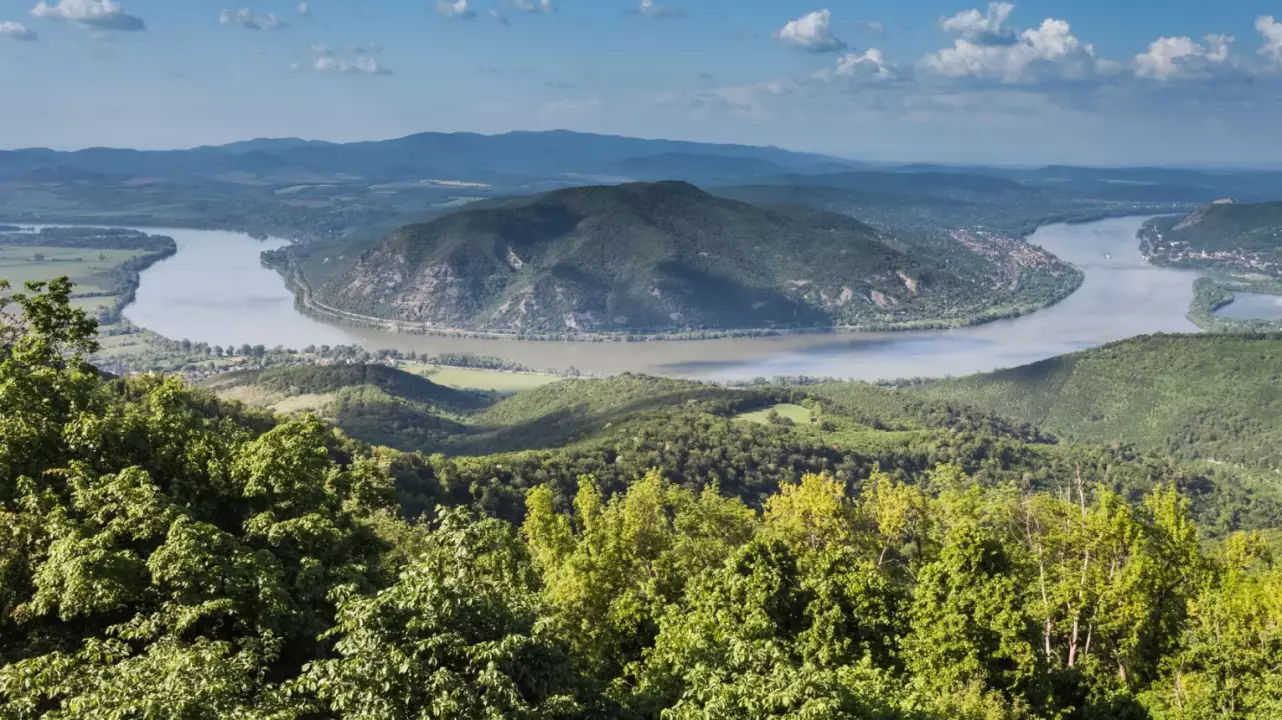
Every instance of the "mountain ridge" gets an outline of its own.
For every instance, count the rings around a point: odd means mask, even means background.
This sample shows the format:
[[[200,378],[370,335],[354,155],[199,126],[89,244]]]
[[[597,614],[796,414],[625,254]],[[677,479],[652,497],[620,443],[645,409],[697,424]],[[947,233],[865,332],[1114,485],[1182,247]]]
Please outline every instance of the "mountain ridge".
[[[362,253],[349,267],[312,283],[316,300],[345,312],[436,329],[547,333],[826,328],[836,326],[888,326],[935,321],[958,323],[1018,292],[998,262],[982,280],[953,269],[949,262],[904,237],[878,230],[848,216],[799,207],[763,207],[718,197],[682,181],[568,188],[527,197],[482,202],[420,224],[402,226]],[[1028,247],[1026,273],[1052,276],[1067,288],[1075,271],[1044,252]],[[332,259],[311,257],[312,278]],[[952,253],[971,253],[960,243],[952,242]]]

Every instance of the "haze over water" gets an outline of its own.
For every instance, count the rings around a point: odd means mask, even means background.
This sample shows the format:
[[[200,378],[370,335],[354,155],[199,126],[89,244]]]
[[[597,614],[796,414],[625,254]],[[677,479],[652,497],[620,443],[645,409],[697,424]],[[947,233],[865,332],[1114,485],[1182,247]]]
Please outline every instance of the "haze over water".
[[[639,372],[722,380],[781,375],[810,375],[869,380],[960,375],[1011,367],[1141,334],[1198,331],[1185,317],[1198,273],[1151,266],[1139,254],[1136,234],[1144,218],[1121,218],[1080,225],[1047,225],[1028,239],[1085,270],[1083,286],[1064,302],[1024,317],[955,330],[884,333],[832,333],[766,338],[630,343],[554,343],[469,339],[412,335],[332,325],[298,314],[279,274],[260,265],[259,252],[282,245],[283,241],[260,242],[234,232],[150,229],[175,238],[179,253],[144,272],[135,302],[124,311],[130,321],[169,337],[224,345],[259,344],[299,348],[308,345],[357,343],[371,349],[392,348],[423,353],[466,352],[504,357],[537,369],[574,367],[589,373]]]

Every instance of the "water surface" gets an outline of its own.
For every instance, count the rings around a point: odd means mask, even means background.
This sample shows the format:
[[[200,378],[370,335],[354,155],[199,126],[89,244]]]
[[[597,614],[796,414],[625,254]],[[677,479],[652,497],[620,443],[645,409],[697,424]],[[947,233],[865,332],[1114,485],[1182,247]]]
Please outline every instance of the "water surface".
[[[1151,266],[1139,255],[1136,234],[1144,218],[1121,218],[1080,225],[1051,225],[1040,229],[1029,239],[1085,271],[1084,285],[1064,302],[1030,315],[970,328],[889,333],[829,333],[781,337],[668,342],[553,343],[423,336],[333,325],[298,314],[279,274],[260,265],[259,252],[282,245],[283,241],[257,241],[238,233],[171,229],[149,231],[173,236],[179,253],[143,272],[136,302],[124,311],[129,320],[170,337],[223,345],[258,344],[299,348],[307,345],[357,343],[371,349],[389,348],[430,353],[469,352],[513,359],[537,369],[574,367],[589,373],[641,372],[711,379],[739,379],[786,374],[875,380],[900,377],[960,375],[1014,366],[1140,334],[1197,331],[1185,317],[1196,272]]]
[[[1223,317],[1240,320],[1282,320],[1282,295],[1257,293],[1234,292],[1234,301],[1218,309],[1214,314]]]

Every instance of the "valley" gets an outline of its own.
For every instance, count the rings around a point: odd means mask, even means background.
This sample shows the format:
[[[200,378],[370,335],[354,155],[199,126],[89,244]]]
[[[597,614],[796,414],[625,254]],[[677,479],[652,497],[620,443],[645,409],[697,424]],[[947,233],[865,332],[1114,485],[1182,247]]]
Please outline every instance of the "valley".
[[[1031,243],[1084,270],[1082,288],[1054,306],[1019,317],[951,330],[918,330],[887,332],[828,332],[667,342],[540,342],[413,334],[323,322],[297,311],[293,297],[278,274],[262,265],[257,255],[265,248],[280,247],[279,241],[263,243],[234,233],[164,230],[178,242],[179,253],[146,271],[135,302],[124,314],[132,322],[169,338],[225,347],[262,345],[265,349],[359,345],[372,354],[383,350],[428,355],[455,353],[520,359],[522,365],[538,371],[571,369],[596,376],[627,371],[706,379],[743,380],[789,374],[871,380],[979,372],[1013,366],[1144,333],[1193,331],[1195,327],[1184,317],[1192,298],[1193,272],[1149,266],[1137,257],[1135,234],[1143,219],[1111,219],[1093,224],[1048,226],[1029,238]],[[186,355],[177,360],[177,367],[208,358]]]
[[[745,3],[728,0],[420,0],[416,2],[11,0],[0,8],[0,472],[0,720],[1282,720],[1282,143],[1282,2]]]
[[[33,286],[0,315],[0,475],[19,477],[0,490],[0,560],[0,713],[38,695],[48,703],[135,696],[146,682],[61,685],[39,673],[56,656],[78,680],[104,668],[166,674],[246,674],[193,703],[221,707],[338,708],[375,663],[413,632],[417,650],[471,632],[486,658],[498,647],[541,648],[528,666],[560,668],[549,717],[652,717],[709,662],[685,658],[678,639],[706,631],[710,649],[741,629],[771,625],[770,671],[845,678],[812,691],[883,718],[1103,716],[1120,706],[1136,718],[1189,691],[1181,668],[1220,668],[1194,651],[1199,608],[1235,608],[1232,623],[1246,627],[1280,586],[1269,554],[1282,551],[1281,334],[1236,332],[1266,321],[1221,316],[1234,291],[1270,287],[1271,279],[1148,263],[1137,234],[1167,221],[1135,216],[1041,225],[1021,239],[1019,199],[1042,192],[1015,181],[922,177],[908,184],[937,188],[913,210],[892,203],[870,223],[804,203],[749,205],[680,182],[587,187],[463,205],[369,236],[290,242],[227,230],[54,228],[6,235],[0,263]],[[977,603],[998,603],[1029,686],[988,678],[960,716],[931,609],[941,596],[978,583]],[[1130,678],[1063,665],[1060,646],[1074,647],[1065,617],[1110,612],[1117,597],[1162,615],[1131,629],[1090,620],[1099,658],[1137,670]],[[421,671],[460,664],[451,651],[386,668],[386,678]],[[975,193],[1016,202],[1008,221],[971,225],[988,202]],[[1271,666],[1263,659],[1239,671],[1267,703]],[[378,634],[360,668],[348,667],[352,638]],[[963,602],[957,623],[983,636],[990,621]],[[1164,639],[1153,652],[1118,649],[1140,635]],[[123,631],[120,658],[95,653]],[[1096,594],[1077,607],[1085,567]],[[517,633],[490,640],[495,616]],[[452,697],[467,697],[479,680],[453,684]],[[390,680],[364,695],[376,703],[394,686]],[[320,302],[345,321],[320,318]]]

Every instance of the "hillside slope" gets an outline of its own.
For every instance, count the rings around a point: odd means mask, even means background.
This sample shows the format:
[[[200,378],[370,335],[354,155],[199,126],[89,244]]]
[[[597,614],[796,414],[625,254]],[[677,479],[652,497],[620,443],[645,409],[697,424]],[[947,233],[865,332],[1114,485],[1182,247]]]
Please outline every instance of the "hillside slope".
[[[1282,276],[1282,202],[1243,204],[1225,202],[1214,204],[1183,217],[1165,217],[1149,221],[1141,232],[1142,249],[1152,262],[1170,265],[1218,268],[1228,270],[1254,272]]]
[[[450,438],[465,432],[464,419],[467,414],[484,408],[495,399],[489,394],[465,391],[446,387],[405,371],[380,365],[335,365],[282,367],[259,371],[235,372],[213,378],[205,386],[222,398],[285,413],[308,412],[333,423],[355,438],[370,443],[408,450],[436,447]]]
[[[1029,422],[1061,437],[1082,442],[1126,442],[1184,459],[1202,458],[1266,469],[1282,468],[1282,335],[1160,335],[1137,338],[1008,370],[927,384],[904,392],[963,403]]]
[[[1003,304],[1046,302],[1044,287],[1027,296],[1019,276],[1051,276],[1062,293],[1076,287],[1076,272],[1049,255],[1028,247],[1014,271],[1006,256],[986,273],[960,272],[933,252],[844,216],[796,207],[765,208],[713,196],[684,182],[662,182],[566,189],[526,198],[489,202],[394,231],[343,271],[312,285],[316,303],[346,313],[435,328],[532,333],[671,331],[702,329],[810,328],[843,325],[886,327],[917,322],[963,323]]]

